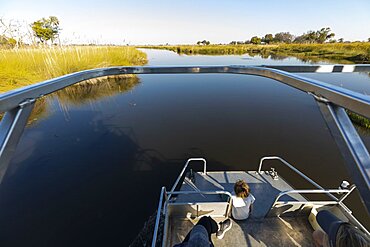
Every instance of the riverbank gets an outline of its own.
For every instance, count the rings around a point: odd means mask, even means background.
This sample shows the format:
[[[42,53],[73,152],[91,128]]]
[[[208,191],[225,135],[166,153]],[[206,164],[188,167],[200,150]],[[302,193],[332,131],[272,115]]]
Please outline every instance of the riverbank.
[[[336,43],[314,44],[284,44],[262,45],[254,45],[250,44],[242,45],[188,45],[166,46],[142,46],[138,48],[163,49],[173,51],[179,54],[194,55],[238,55],[247,54],[252,56],[255,55],[260,55],[263,57],[270,57],[268,56],[276,57],[293,56],[301,59],[318,60],[338,60],[342,63],[370,63],[370,42],[357,42],[353,43]]]
[[[42,81],[78,71],[102,67],[117,66],[143,65],[147,63],[147,58],[145,53],[132,47],[108,46],[69,46],[65,47],[37,48],[7,49],[0,49],[0,93],[1,93]]]

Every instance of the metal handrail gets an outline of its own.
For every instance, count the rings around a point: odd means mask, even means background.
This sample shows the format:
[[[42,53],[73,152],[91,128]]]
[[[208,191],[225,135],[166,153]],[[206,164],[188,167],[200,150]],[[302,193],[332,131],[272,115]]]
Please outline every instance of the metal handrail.
[[[315,190],[292,190],[281,192],[276,199],[271,208],[273,208],[278,202],[284,203],[288,202],[292,204],[300,204],[311,203],[327,205],[339,205],[339,207],[343,208],[350,216],[352,221],[356,222],[356,225],[360,227],[363,231],[369,235],[370,234],[368,230],[354,217],[352,215],[352,211],[348,209],[346,205],[344,203],[343,205],[343,200],[357,187],[353,185],[350,189],[337,189]],[[308,201],[310,202],[300,201],[295,202],[287,201],[277,201],[279,200],[281,196],[291,194],[295,194],[293,193],[300,194],[304,193],[309,194],[314,193],[318,194],[323,193],[345,193],[345,195],[338,201]]]
[[[198,190],[200,191],[181,191],[167,192],[168,195],[173,195],[190,194],[224,194],[230,197],[231,198],[232,198],[232,194],[230,192],[222,190],[220,191],[202,191]]]
[[[41,97],[82,81],[99,77],[127,74],[163,74],[204,73],[224,73],[259,76],[275,80],[307,93],[314,97],[334,139],[346,161],[347,168],[357,186],[364,204],[370,213],[370,155],[364,144],[350,120],[344,108],[361,115],[370,118],[370,97],[338,86],[290,73],[325,72],[370,72],[370,65],[324,65],[314,66],[310,65],[288,66],[238,66],[232,65],[230,66],[126,66],[94,69],[77,72],[49,80],[19,89],[0,94],[0,113],[6,112],[0,124],[0,183],[1,183],[26,125],[28,118],[36,100]]]
[[[258,169],[258,173],[261,174],[261,171],[263,163],[266,160],[278,160],[295,172],[307,181],[313,185],[317,188],[321,190],[326,190],[302,172],[296,168],[292,165],[282,158],[277,156],[266,156],[262,158],[261,158]],[[338,200],[335,196],[330,193],[329,192],[328,196],[337,201]]]
[[[162,187],[158,206],[156,218],[151,247],[155,247],[156,245],[157,237],[159,228],[161,213],[162,215],[162,204],[164,203],[166,205],[171,195],[190,194],[223,194],[228,196],[229,198],[228,205],[228,209],[226,213],[226,215],[228,215],[231,209],[232,197],[231,193],[227,191],[175,191],[167,192],[165,187]],[[163,198],[165,200],[163,203]]]
[[[316,190],[310,189],[307,189],[303,190],[290,190],[281,192],[277,195],[273,204],[272,205],[273,208],[275,205],[279,200],[282,196],[290,194],[321,194],[340,193],[350,193],[354,190],[344,189],[324,189]],[[339,202],[337,198],[334,200],[338,205],[339,203]]]
[[[165,74],[188,73],[222,73],[245,74],[261,76],[277,80],[283,83],[296,88],[305,92],[309,92],[327,99],[335,104],[346,108],[352,111],[368,117],[370,117],[370,110],[368,107],[370,104],[370,97],[341,87],[289,73],[290,72],[298,73],[303,72],[342,72],[344,71],[335,71],[334,65],[306,66],[241,66],[232,65],[230,66],[128,66],[101,68],[82,71],[66,75],[5,93],[0,95],[0,112],[7,111],[16,107],[26,99],[35,99],[51,93],[82,81],[99,77],[126,74]],[[353,65],[352,73],[357,71],[370,72],[370,65]],[[329,68],[324,71],[320,68]],[[346,65],[335,65],[341,67]]]
[[[155,247],[156,245],[157,238],[159,227],[160,220],[161,216],[162,206],[164,197],[166,197],[167,197],[166,188],[164,187],[163,186],[161,190],[160,197],[157,212],[155,224],[152,241],[152,243],[151,247]],[[165,198],[165,202],[167,199]]]
[[[184,174],[186,170],[186,169],[191,161],[203,161],[203,174],[206,175],[207,169],[206,164],[206,160],[203,158],[189,158],[185,164],[183,168],[175,182],[169,194],[170,195],[169,198],[171,198],[172,193],[176,188],[177,187],[180,180]]]
[[[353,192],[356,187],[355,185],[352,185],[350,189],[335,189],[313,190],[291,190],[280,192],[272,205],[270,210],[275,207],[276,204],[280,203],[301,204],[311,203],[327,205],[337,205],[340,207],[349,214],[352,220],[355,221],[358,226],[364,231],[368,234],[369,234],[368,230],[354,217],[352,215],[352,211],[348,209],[346,205],[342,201]],[[292,194],[327,194],[330,193],[345,193],[341,198],[336,200],[336,201],[303,201],[279,201],[280,198],[285,195]]]

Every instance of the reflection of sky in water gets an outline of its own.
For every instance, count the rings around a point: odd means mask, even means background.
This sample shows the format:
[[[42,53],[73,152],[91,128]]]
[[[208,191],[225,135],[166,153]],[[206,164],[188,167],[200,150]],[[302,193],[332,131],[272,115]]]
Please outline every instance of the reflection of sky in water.
[[[326,62],[305,62],[297,58],[291,57],[285,58],[281,60],[276,60],[268,58],[262,58],[257,55],[253,57],[246,54],[244,55],[228,55],[224,56],[220,55],[213,56],[207,55],[179,55],[173,52],[165,50],[141,49],[147,53],[149,61],[148,65],[301,65],[330,64]],[[300,73],[300,75],[336,85],[368,95],[370,94],[370,77],[368,73]]]
[[[257,55],[253,57],[246,54],[244,55],[224,55],[226,56],[218,55],[197,55],[193,56],[187,55],[179,55],[171,51],[164,50],[144,49],[140,49],[147,53],[149,62],[148,65],[263,65],[261,64],[270,65],[285,64],[289,65],[296,64],[312,64],[307,62],[304,62],[296,58],[291,57],[280,60],[266,59],[262,58]],[[325,63],[319,63],[322,64],[327,64]]]

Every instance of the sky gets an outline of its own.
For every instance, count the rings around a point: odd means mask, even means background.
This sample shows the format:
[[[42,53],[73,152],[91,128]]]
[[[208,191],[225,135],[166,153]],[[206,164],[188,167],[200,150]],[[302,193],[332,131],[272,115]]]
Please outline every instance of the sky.
[[[60,21],[61,33],[61,40],[66,43],[129,44],[133,45],[156,44],[193,44],[200,40],[208,40],[212,43],[228,43],[234,40],[239,41],[245,41],[256,35],[260,36],[270,33],[274,34],[278,32],[287,31],[295,35],[299,35],[309,30],[317,30],[323,27],[330,27],[335,34],[335,38],[353,41],[358,40],[367,40],[370,36],[370,0],[253,0],[162,0],[158,1],[150,0],[107,0],[103,1],[93,0],[74,1],[66,0],[0,0],[0,17],[8,21],[12,19],[29,24],[36,20],[50,16],[57,16]]]

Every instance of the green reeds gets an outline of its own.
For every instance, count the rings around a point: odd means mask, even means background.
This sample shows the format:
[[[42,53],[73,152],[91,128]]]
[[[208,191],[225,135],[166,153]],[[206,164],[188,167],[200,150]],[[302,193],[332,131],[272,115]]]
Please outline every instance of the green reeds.
[[[142,65],[147,63],[146,54],[132,47],[106,46],[67,46],[65,47],[27,48],[17,49],[0,49],[0,93],[31,84],[52,78],[83,70],[102,67],[117,66]]]

